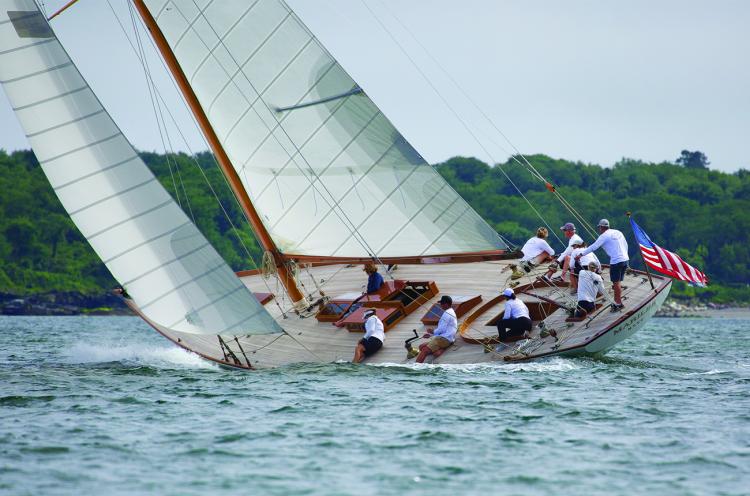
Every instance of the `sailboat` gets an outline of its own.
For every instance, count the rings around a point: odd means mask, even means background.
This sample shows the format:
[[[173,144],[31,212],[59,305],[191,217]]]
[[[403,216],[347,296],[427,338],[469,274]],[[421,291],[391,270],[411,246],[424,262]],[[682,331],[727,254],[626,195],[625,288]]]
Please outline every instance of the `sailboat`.
[[[373,308],[385,325],[385,345],[366,363],[413,363],[412,349],[443,312],[436,304],[442,295],[450,295],[460,324],[457,339],[434,363],[468,363],[528,360],[553,355],[600,355],[639,330],[664,302],[672,285],[669,278],[629,269],[624,281],[625,310],[612,313],[603,299],[586,319],[570,318],[571,296],[563,285],[544,281],[537,269],[514,281],[516,294],[527,304],[535,327],[527,339],[496,348],[495,323],[505,310],[500,291],[511,282],[511,265],[520,257],[418,153],[283,0],[132,0],[196,119],[265,254],[261,267],[235,274],[150,171],[89,87],[34,0],[2,0],[0,12],[0,80],[43,170],[65,209],[121,287],[119,292],[129,307],[155,330],[180,347],[228,367],[259,369],[296,363],[348,361],[363,332],[363,312]],[[377,263],[387,280],[376,294],[362,296],[363,263]]]

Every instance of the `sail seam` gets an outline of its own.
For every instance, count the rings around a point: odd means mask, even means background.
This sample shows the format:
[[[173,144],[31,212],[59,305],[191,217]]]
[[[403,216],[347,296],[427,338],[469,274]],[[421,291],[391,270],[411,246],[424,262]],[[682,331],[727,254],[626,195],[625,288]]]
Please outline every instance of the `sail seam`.
[[[33,43],[7,50],[3,51],[0,51],[0,55],[4,55],[36,46],[52,42],[57,41],[56,38],[52,38],[41,41],[38,41]]]
[[[215,304],[219,301],[233,295],[239,291],[243,290],[243,289],[247,291],[247,288],[243,285],[237,287],[233,290],[211,301],[196,309],[191,310],[192,313],[198,313],[206,308]],[[183,317],[167,327],[171,329],[181,322],[187,320]]]
[[[264,308],[260,307],[254,313],[238,321],[227,326],[216,334],[220,334],[241,325],[247,321],[260,315]]]
[[[373,210],[368,218],[364,219],[361,223],[357,225],[355,229],[358,231],[375,213],[388,199],[396,193],[405,182],[409,180],[414,173],[422,166],[415,166],[406,176]],[[345,239],[331,254],[331,257],[346,244],[353,237],[353,233],[350,233]]]
[[[465,216],[468,211],[469,213],[472,207],[465,205],[464,211],[440,233],[440,235],[433,240],[431,242],[420,254],[420,256],[425,254],[432,246],[435,246],[438,241],[450,230]],[[456,197],[450,206],[453,206],[460,199]],[[444,209],[444,212],[449,208]]]
[[[157,266],[141,274],[126,282],[121,283],[125,287],[129,286],[140,279],[169,265],[175,262],[182,260],[199,251],[210,245],[211,243],[207,242],[190,251],[172,259]]]
[[[193,29],[194,24],[202,17],[204,17],[204,13],[214,2],[214,0],[210,0],[206,6],[202,9],[198,8],[198,13],[195,18],[191,22],[190,20],[186,29],[180,36],[177,40],[174,45],[174,51],[176,51],[179,45],[189,31]]]
[[[168,1],[165,1],[158,13],[154,16],[155,20],[157,20],[161,18],[161,16],[169,4],[171,3],[174,5],[170,0],[166,0]]]
[[[329,115],[324,119],[300,145],[296,147],[295,153],[290,154],[287,160],[279,169],[277,175],[284,171],[294,160],[298,156],[302,157],[306,162],[302,153],[302,149],[313,139],[317,136],[317,135],[325,126],[345,104],[347,100],[343,99],[341,102],[337,103],[337,107],[331,111]],[[256,199],[259,200],[272,184],[269,181],[257,195]],[[240,170],[243,171],[246,169],[247,163],[246,161]],[[311,168],[309,164],[306,165]]]
[[[209,49],[206,55],[196,67],[193,73],[193,77],[213,55],[215,50],[220,46],[224,46],[224,41],[233,31],[236,27],[250,12],[259,2],[261,0],[256,0],[246,11],[221,37],[217,37],[219,41],[213,47]],[[193,79],[191,76],[190,80],[191,84]],[[188,29],[183,35],[187,33]],[[176,50],[176,44],[175,47]]]
[[[34,133],[25,135],[28,138],[32,138],[53,130],[72,124],[103,113],[106,111],[103,108],[95,112],[77,118],[64,123],[62,123]]]
[[[158,301],[162,299],[188,285],[195,282],[208,275],[220,269],[224,266],[223,259],[220,263],[213,267],[198,275],[187,280],[180,284],[174,286],[167,291],[149,301],[149,302],[139,305],[140,310],[144,310]]]
[[[58,191],[69,186],[91,177],[115,168],[127,163],[140,157],[137,154],[129,158],[93,172],[89,173],[67,182],[60,185],[54,187],[55,190]]]
[[[279,24],[250,55],[242,64],[238,64],[238,68],[230,76],[228,71],[222,66],[222,68],[229,77],[227,81],[213,98],[207,108],[207,114],[211,114],[213,108],[217,101],[228,87],[232,84],[237,85],[235,78],[239,74],[243,72],[245,67],[254,57],[276,33],[286,21],[289,16],[286,16]],[[267,87],[262,91],[258,93],[258,94],[250,105],[251,107],[260,99],[263,92],[269,88]],[[307,46],[308,42],[303,46],[303,50]],[[218,58],[214,57],[219,63]]]
[[[46,165],[53,161],[63,157],[77,152],[83,150],[87,149],[102,143],[123,135],[119,131],[113,135],[91,143],[77,148],[51,158],[46,159],[39,163]]]
[[[311,188],[314,188],[314,183],[321,180],[321,176],[325,174],[332,165],[355,141],[361,134],[365,132],[372,122],[381,114],[378,110],[367,122],[349,141],[328,163],[319,173],[316,173],[317,179],[313,180],[298,196],[273,225],[271,229],[274,229],[281,221],[302,198]],[[334,205],[338,205],[339,203],[333,195],[330,195]]]
[[[50,67],[43,70],[27,74],[26,75],[17,77],[6,80],[0,80],[0,83],[5,84],[17,82],[26,79],[39,75],[51,72],[68,67],[73,65],[72,61],[66,63],[55,66]]]
[[[265,94],[279,79],[294,62],[299,56],[310,44],[309,40],[301,48],[289,61],[282,69],[261,91],[256,97],[249,105],[248,111],[253,109],[255,103],[262,99]],[[217,101],[220,95],[212,102],[211,107]],[[226,141],[226,136],[223,140]]]
[[[88,84],[81,87],[58,95],[40,100],[36,102],[13,108],[14,111],[19,111],[58,99],[59,99],[84,90],[89,89]]]
[[[76,215],[85,210],[114,198],[116,198],[134,190],[142,187],[157,180],[152,176],[151,178],[143,182],[130,187],[86,205],[86,206],[79,208],[74,211],[70,211],[68,215],[72,216]]]
[[[138,218],[146,215],[162,208],[172,203],[172,199],[171,196],[168,200],[154,207],[111,225],[101,230],[89,235],[86,237],[90,240],[98,236],[119,226]]]
[[[399,229],[395,231],[393,235],[384,243],[378,248],[377,252],[381,252],[383,250],[400,235],[403,230],[408,227],[412,225],[412,221],[419,215],[420,215],[425,208],[445,189],[447,183],[444,183],[438,190],[410,217],[407,220]],[[373,217],[370,216],[368,219]]]
[[[395,145],[394,141],[386,150],[362,175],[354,184],[347,189],[337,202],[340,205],[343,201],[356,187],[369,173],[374,168],[385,158]],[[329,209],[315,225],[297,244],[301,246],[329,216],[333,211],[333,209]]]
[[[229,79],[226,85],[218,92],[219,96],[230,82],[231,83],[236,75],[243,70],[243,68],[255,55],[286,21],[287,16],[283,19],[280,22],[267,36],[261,43],[260,45],[253,50],[242,64],[238,64],[238,69]],[[208,45],[196,31],[196,35],[209,51],[207,59],[214,58],[218,61],[218,59],[214,54],[216,47],[209,49]],[[189,80],[191,87],[195,78],[198,74],[199,69],[201,69],[205,63],[205,60],[195,70]],[[223,37],[216,36],[219,41],[218,45],[226,48]],[[227,76],[229,76],[229,72],[219,63],[220,66]]]
[[[285,120],[291,114],[286,114],[280,118],[268,134],[263,138],[259,144],[246,160],[245,163],[251,159],[255,154],[265,143]],[[306,96],[310,94],[317,85],[337,64],[333,62],[303,95],[298,99],[297,103],[301,102]],[[236,129],[237,127],[247,114],[252,110],[252,106],[249,106],[241,115],[226,134],[225,141],[228,141],[231,135]]]
[[[175,232],[192,223],[189,220],[184,223],[165,232],[154,237],[137,244],[118,254],[113,256],[108,259],[103,261],[106,265],[107,264],[126,254],[131,252],[134,250]]]

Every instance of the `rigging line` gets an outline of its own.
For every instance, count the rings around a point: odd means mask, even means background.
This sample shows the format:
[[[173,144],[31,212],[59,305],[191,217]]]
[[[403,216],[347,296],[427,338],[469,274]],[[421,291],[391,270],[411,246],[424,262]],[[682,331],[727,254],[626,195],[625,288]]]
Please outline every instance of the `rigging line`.
[[[129,0],[125,0],[130,16],[135,40],[138,48],[139,58],[145,77],[150,99],[162,146],[165,152],[165,156],[170,173],[178,205],[182,208],[180,197],[168,153],[168,151],[162,131],[162,127],[156,107],[155,99],[153,94],[151,82],[151,75],[148,69],[144,51],[142,45],[137,28],[134,17],[131,4]]]
[[[549,183],[536,168],[496,124],[471,97],[458,82],[442,65],[408,28],[405,25],[396,14],[391,11],[381,0],[381,4],[397,22],[422,49],[444,74],[492,127],[513,149],[523,160],[532,173],[541,181],[548,185]],[[561,203],[575,216],[577,214],[570,203],[566,201],[561,193],[555,191]],[[585,219],[580,218],[582,225],[596,238]],[[509,154],[513,160],[522,165],[513,154]],[[502,149],[507,152],[504,147],[500,145],[491,139],[491,141]]]
[[[192,207],[181,173],[181,169],[172,142],[166,120],[162,108],[162,103],[157,95],[155,99],[158,113],[164,129],[164,133],[172,158],[177,175],[180,187],[182,188],[183,196],[187,205],[190,216],[195,224],[196,220]],[[142,42],[141,36],[136,23],[134,23],[135,35],[137,39],[138,43],[142,50],[143,57],[142,61],[148,73],[147,85],[149,82],[153,86],[155,95],[157,92],[155,82],[152,75],[153,74],[149,66],[144,46]],[[175,192],[177,196],[179,205],[182,206],[179,200],[179,190],[174,182],[174,176],[172,172],[172,166],[169,162],[169,153],[166,158],[175,187]],[[131,6],[132,17],[136,17],[132,10]],[[166,104],[163,105],[166,109]]]
[[[244,241],[240,235],[242,231],[236,227],[231,217],[224,206],[203,168],[198,162],[187,140],[165,100],[159,91],[152,78],[150,78],[156,94],[160,100],[187,149],[190,154],[191,160],[201,173],[212,194],[222,210],[225,217],[229,223],[235,236],[245,252],[249,260],[256,270],[260,268],[253,257]],[[115,10],[109,0],[106,1],[122,32],[139,61],[141,60],[140,56]],[[274,302],[283,316],[286,316],[286,311],[274,297]],[[264,283],[269,292],[274,293],[274,292],[264,279]],[[210,154],[214,164],[218,166],[215,156]],[[223,174],[219,174],[224,180],[228,187],[227,181]],[[169,73],[162,59],[162,67]],[[175,82],[170,78],[175,89],[177,90]],[[205,144],[205,138],[199,131],[199,133]],[[183,105],[187,108],[184,98],[182,98]],[[151,39],[152,48],[157,49]],[[197,124],[193,118],[193,122],[197,129]],[[181,92],[177,91],[177,94],[181,96]],[[238,200],[232,195],[236,202]],[[238,209],[244,214],[242,209]]]
[[[333,203],[329,205],[345,226],[349,223],[350,227],[347,228],[359,243],[379,264],[383,265],[381,260],[369,244],[364,236],[359,231],[322,180],[314,170],[295,142],[291,137],[284,126],[280,124],[279,128],[294,147],[297,153],[302,159],[310,170],[315,176],[317,181],[329,196]],[[216,31],[213,25],[193,0],[193,3],[227,53],[240,70],[238,71],[256,94],[260,94],[232,53],[225,44],[223,39]],[[263,98],[259,98],[272,117],[278,122],[280,118]],[[315,189],[315,181],[310,180],[301,168],[297,162],[293,160],[295,165],[310,182],[312,187]],[[208,46],[198,32],[192,27],[201,43],[208,49]],[[229,79],[237,88],[240,94],[247,100],[245,93],[240,90],[233,78]],[[253,107],[253,111],[256,113],[268,130],[269,126]],[[283,149],[283,145],[274,134],[274,138]],[[184,17],[186,16],[176,7],[177,11]],[[328,203],[324,195],[320,196]]]
[[[499,163],[479,139],[464,120],[436,87],[433,82],[429,79],[416,62],[407,52],[401,44],[370,7],[364,0],[360,0],[361,2],[380,26],[408,59],[423,78],[463,126],[464,128],[490,158],[491,160],[499,165]],[[505,176],[538,216],[554,235],[559,242],[564,246],[566,245],[546,221],[515,184],[510,179],[506,172],[502,171]]]
[[[151,80],[155,91],[171,120],[181,137],[183,142],[191,155],[191,159],[202,173],[206,182],[212,189],[214,195],[218,201],[218,196],[213,189],[209,180],[202,168],[195,157],[195,155],[174,116],[170,110],[164,98],[158,90],[158,88],[152,78]],[[198,133],[207,149],[210,148],[197,123],[194,117],[190,112],[186,102],[175,82],[173,78],[168,78],[171,82],[184,107],[188,112],[191,117],[191,121],[195,126]],[[136,52],[136,57],[140,58],[124,27],[120,21],[119,17],[114,10],[109,0],[107,0],[111,11],[134,52]],[[161,57],[156,57],[161,63],[166,74],[171,74],[167,68],[165,63]],[[158,51],[153,40],[149,37],[147,37],[149,40],[153,49],[158,53]],[[218,168],[218,163],[214,155],[210,154],[213,162]],[[147,30],[142,20],[138,17],[142,29]],[[226,179],[223,174],[221,176],[224,180],[225,184],[229,186],[227,179]],[[236,198],[232,195],[237,205],[240,205]],[[243,211],[243,216],[245,215]]]
[[[590,223],[588,223],[584,217],[574,208],[572,204],[558,192],[555,189],[555,194],[559,196],[559,200],[565,205],[566,205],[568,209],[579,221],[588,234],[589,234],[595,241],[598,237]]]
[[[311,172],[316,175],[317,180],[326,191],[333,201],[333,206],[326,199],[324,195],[321,196],[336,214],[336,215],[346,228],[346,221],[353,225],[353,222],[347,217],[345,212],[339,207],[339,210],[336,209],[337,203],[331,193],[320,179],[307,161],[307,160],[295,142],[291,138],[283,126],[279,126],[289,141],[293,145],[300,156],[305,162]],[[226,46],[221,36],[219,36],[213,26],[203,13],[200,13],[218,40],[220,45],[223,46],[236,65],[241,68],[240,65]],[[365,238],[359,232],[354,232],[355,238],[367,251],[372,251],[367,245]],[[256,93],[260,94],[242,69],[236,72],[241,74]],[[304,172],[297,162],[293,161],[295,165],[310,182],[314,190],[317,191],[314,182],[304,174]],[[263,104],[269,112],[278,122],[279,118],[272,110],[265,101],[261,98]],[[237,85],[236,81],[233,78],[229,81],[234,84],[238,91],[245,99],[248,104],[250,103],[246,96]],[[253,111],[268,129],[270,128],[263,118],[254,107],[252,107]],[[208,44],[203,39],[198,31],[194,29],[197,37],[206,48],[208,48]],[[271,133],[275,141],[283,148],[285,148],[276,135]],[[177,11],[187,20],[187,16],[176,6]],[[229,74],[222,64],[218,63],[227,76],[229,76]],[[193,4],[197,7],[194,0]],[[341,217],[343,213],[344,218]],[[350,228],[347,229],[351,232]],[[370,256],[374,256],[372,253]]]

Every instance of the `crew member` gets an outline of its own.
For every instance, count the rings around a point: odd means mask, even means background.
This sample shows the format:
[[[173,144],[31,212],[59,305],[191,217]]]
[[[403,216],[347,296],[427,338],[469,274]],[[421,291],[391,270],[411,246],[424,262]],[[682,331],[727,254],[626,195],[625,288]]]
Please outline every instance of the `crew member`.
[[[457,330],[457,317],[455,312],[452,307],[452,298],[447,295],[443,295],[439,302],[441,309],[444,311],[434,331],[429,328],[423,336],[425,338],[430,338],[429,342],[423,343],[419,346],[419,354],[416,359],[416,363],[423,363],[425,359],[428,355],[433,354],[436,358],[443,354],[446,349],[454,343]]]
[[[371,263],[365,265],[363,270],[368,274],[368,280],[367,285],[366,294],[372,294],[376,293],[381,288],[384,283],[383,277],[378,273],[378,269],[376,265]]]
[[[520,263],[526,272],[530,272],[531,268],[547,260],[551,259],[555,252],[551,247],[546,240],[548,233],[547,229],[543,227],[539,227],[535,237],[529,239],[522,248],[523,256]]]
[[[513,337],[523,336],[526,333],[531,331],[532,327],[532,322],[530,318],[528,308],[521,300],[517,298],[512,288],[506,288],[502,294],[505,298],[505,309],[503,317],[497,324],[499,337],[501,342]]]
[[[595,270],[599,275],[601,272],[601,264],[597,256],[593,253],[589,253],[580,257],[581,258],[576,259],[577,255],[582,253],[587,246],[585,242],[575,245],[574,249],[571,253],[571,258],[573,261],[570,282],[571,293],[575,295],[577,288],[577,279],[581,270],[587,270],[590,263],[594,263],[596,270]]]
[[[576,234],[576,227],[572,222],[568,222],[559,228],[568,240],[568,245],[561,255],[557,258],[556,263],[557,266],[562,266],[562,272],[559,279],[564,282],[566,273],[570,270],[572,273],[571,264],[571,254],[576,244],[582,244],[583,240],[580,236]],[[549,271],[545,274],[544,278],[549,279],[555,271],[556,267],[551,267]]]
[[[375,309],[368,309],[364,315],[364,319],[365,335],[358,343],[355,349],[354,355],[352,363],[360,363],[366,357],[372,356],[375,353],[383,346],[385,335],[383,322],[377,317]]]
[[[614,229],[610,229],[610,225],[608,219],[601,219],[598,224],[598,228],[600,235],[595,242],[575,257],[577,259],[602,247],[610,258],[610,278],[613,284],[614,300],[613,310],[617,310],[623,308],[621,282],[624,278],[625,273],[628,266],[628,245],[624,235],[621,231]]]
[[[592,261],[587,265],[587,270],[580,271],[578,276],[577,303],[577,307],[575,313],[575,317],[584,317],[595,309],[595,302],[599,293],[604,294],[604,286],[602,277],[596,272],[597,266],[596,262]]]

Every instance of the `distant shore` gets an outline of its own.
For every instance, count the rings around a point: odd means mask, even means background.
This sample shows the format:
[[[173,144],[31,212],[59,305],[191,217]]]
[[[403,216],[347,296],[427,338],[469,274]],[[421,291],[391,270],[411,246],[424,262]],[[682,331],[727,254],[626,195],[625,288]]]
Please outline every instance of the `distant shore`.
[[[125,305],[121,298],[110,293],[87,295],[75,292],[52,292],[32,295],[16,295],[5,293],[0,293],[0,315],[39,316],[103,315],[133,315],[129,308]]]
[[[706,318],[750,319],[750,307],[744,306],[738,306],[729,304],[725,305],[710,304],[688,304],[669,298],[655,316],[658,317],[687,318],[691,317]]]
[[[124,316],[133,316],[133,312],[128,308],[120,298],[110,293],[106,293],[95,295],[85,295],[74,292],[55,292],[26,296],[0,293],[0,315],[39,316],[105,315]],[[688,318],[711,318],[750,319],[750,307],[734,305],[700,304],[685,303],[674,299],[668,299],[655,317]]]

